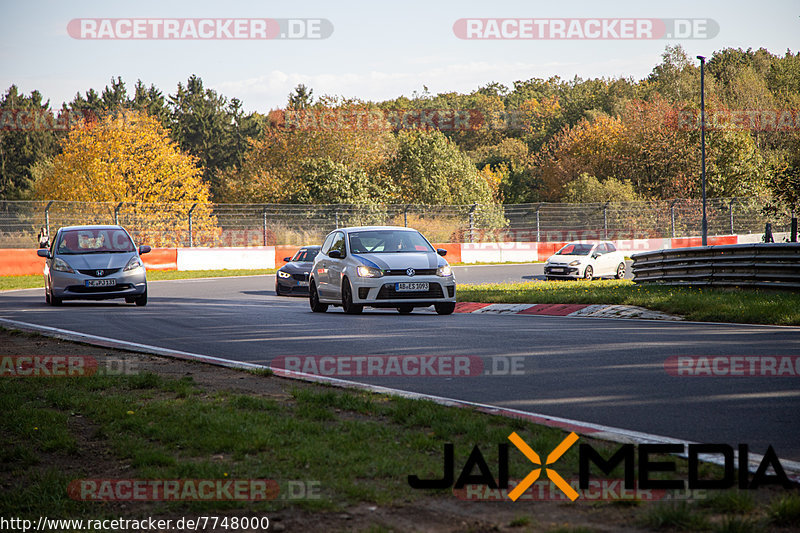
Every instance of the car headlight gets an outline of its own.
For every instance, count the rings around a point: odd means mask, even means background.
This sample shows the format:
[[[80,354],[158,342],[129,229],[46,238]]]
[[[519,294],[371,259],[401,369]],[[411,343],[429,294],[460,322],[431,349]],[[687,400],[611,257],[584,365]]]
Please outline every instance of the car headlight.
[[[367,266],[357,266],[357,273],[359,277],[364,277],[375,278],[383,276],[383,272],[378,268]]]
[[[443,265],[438,267],[436,272],[437,276],[446,277],[451,276],[452,274],[452,270],[450,266],[451,265]]]
[[[288,273],[280,270],[277,273],[277,275],[281,278],[287,279],[291,277],[291,274]]]
[[[74,273],[74,271],[65,261],[60,258],[56,258],[53,263],[53,270],[70,273]]]
[[[142,267],[142,263],[138,257],[134,256],[129,261],[122,271],[126,272],[131,271],[136,269]]]
[[[581,264],[581,261],[579,260],[574,260],[569,263],[569,266],[576,266]]]

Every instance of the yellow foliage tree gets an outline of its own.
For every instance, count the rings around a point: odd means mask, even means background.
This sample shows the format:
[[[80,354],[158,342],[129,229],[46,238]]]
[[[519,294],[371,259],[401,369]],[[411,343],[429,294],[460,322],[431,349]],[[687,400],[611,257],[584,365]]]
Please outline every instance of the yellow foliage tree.
[[[157,120],[141,112],[128,111],[113,115],[108,115],[95,122],[85,123],[71,130],[62,143],[62,151],[44,171],[40,172],[34,187],[35,196],[42,200],[85,202],[86,217],[81,222],[109,223],[112,219],[116,208],[120,223],[134,233],[138,241],[162,246],[177,245],[187,241],[189,213],[192,209],[193,236],[198,243],[210,243],[218,232],[215,218],[212,214],[208,186],[202,179],[202,169],[198,167],[196,158],[181,151]]]

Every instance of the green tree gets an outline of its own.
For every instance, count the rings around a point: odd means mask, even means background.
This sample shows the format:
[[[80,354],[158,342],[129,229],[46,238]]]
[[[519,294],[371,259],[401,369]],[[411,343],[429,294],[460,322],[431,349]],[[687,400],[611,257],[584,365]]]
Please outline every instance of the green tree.
[[[482,177],[471,160],[440,132],[402,131],[398,134],[398,145],[397,152],[388,164],[389,173],[399,194],[398,200],[404,203],[449,204],[495,203],[489,184]]]
[[[56,123],[48,102],[43,100],[42,94],[35,90],[28,96],[20,94],[16,86],[12,85],[5,93],[0,101],[0,116],[2,120],[0,127],[0,199],[21,199],[26,197],[33,182],[32,168],[40,161],[45,161],[58,153],[58,143],[60,134],[57,129],[60,124],[67,125],[66,121]]]

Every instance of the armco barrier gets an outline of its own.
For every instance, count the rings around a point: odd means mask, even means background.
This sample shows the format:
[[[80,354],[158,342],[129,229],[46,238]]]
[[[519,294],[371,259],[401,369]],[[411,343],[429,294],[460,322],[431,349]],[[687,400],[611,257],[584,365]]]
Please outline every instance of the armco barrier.
[[[663,250],[632,255],[634,281],[638,283],[654,283],[672,285],[718,286],[745,286],[800,289],[800,243],[755,244],[724,245]]]

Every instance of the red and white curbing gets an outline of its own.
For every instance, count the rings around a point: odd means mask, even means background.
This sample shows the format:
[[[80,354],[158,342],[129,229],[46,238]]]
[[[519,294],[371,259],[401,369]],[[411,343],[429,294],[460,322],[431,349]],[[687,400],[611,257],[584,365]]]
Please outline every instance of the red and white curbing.
[[[522,304],[459,302],[456,306],[455,313],[486,314],[501,314],[572,317],[613,318],[627,318],[661,320],[680,321],[682,317],[651,310],[636,306],[624,305],[570,304]]]

